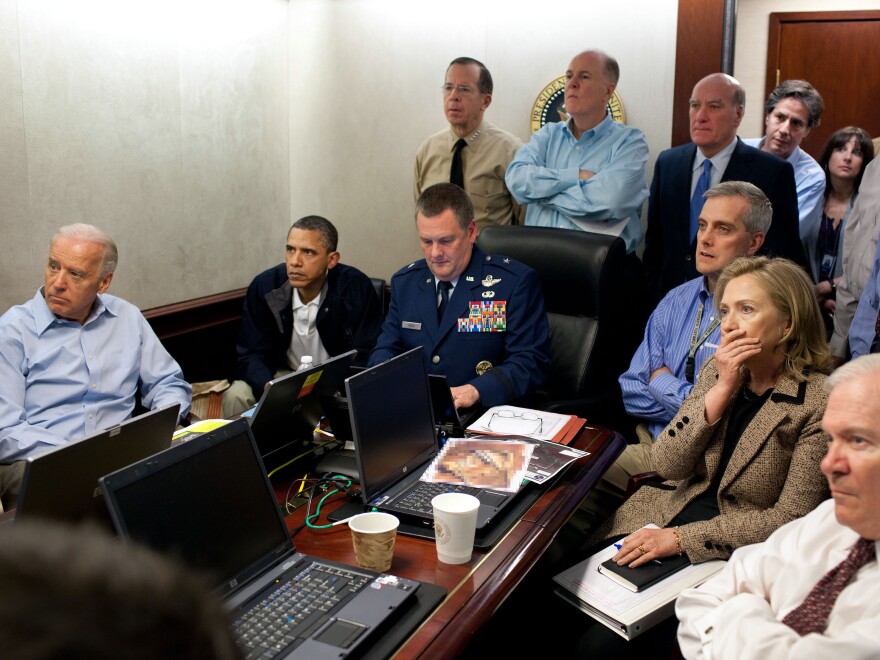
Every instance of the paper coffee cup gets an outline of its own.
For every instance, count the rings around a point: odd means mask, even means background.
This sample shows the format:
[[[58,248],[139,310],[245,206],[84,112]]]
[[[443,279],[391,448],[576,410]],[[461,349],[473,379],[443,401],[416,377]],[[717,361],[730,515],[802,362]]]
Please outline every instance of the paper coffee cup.
[[[352,540],[357,563],[362,568],[379,572],[387,572],[391,566],[395,541],[399,520],[391,514],[376,512],[370,512],[354,516],[347,522],[352,534]]]
[[[479,501],[475,496],[459,493],[445,493],[432,498],[436,544],[438,557],[441,562],[449,564],[461,564],[470,561],[473,549]]]

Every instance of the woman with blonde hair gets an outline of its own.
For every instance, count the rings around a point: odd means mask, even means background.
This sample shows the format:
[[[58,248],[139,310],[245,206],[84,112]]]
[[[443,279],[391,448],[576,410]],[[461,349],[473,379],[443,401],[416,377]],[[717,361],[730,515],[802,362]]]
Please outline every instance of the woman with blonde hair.
[[[789,260],[758,257],[737,259],[722,272],[714,294],[721,320],[722,338],[714,358],[704,364],[694,389],[668,427],[657,437],[651,453],[656,471],[668,481],[659,487],[646,486],[637,492],[591,537],[592,544],[623,537],[615,562],[634,567],[668,556],[686,554],[693,563],[728,557],[739,546],[763,541],[778,527],[813,510],[829,493],[819,465],[825,451],[825,436],[820,425],[827,399],[822,387],[831,362],[820,312],[810,280],[801,268]],[[651,522],[660,529],[644,529]]]

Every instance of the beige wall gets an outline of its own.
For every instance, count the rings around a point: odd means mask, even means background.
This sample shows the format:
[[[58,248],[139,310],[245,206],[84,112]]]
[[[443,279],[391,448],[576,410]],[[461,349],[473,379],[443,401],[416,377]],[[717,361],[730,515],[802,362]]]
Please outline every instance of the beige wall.
[[[413,225],[412,171],[415,152],[422,140],[445,126],[440,91],[448,61],[463,54],[482,60],[492,72],[496,89],[486,118],[526,140],[529,136],[529,111],[542,87],[564,73],[572,56],[587,47],[601,48],[618,58],[622,71],[618,90],[626,107],[628,123],[646,131],[652,158],[669,145],[677,6],[677,0],[638,0],[622,3],[565,0],[545,6],[530,2],[495,0],[429,2],[396,0],[291,0],[290,85],[291,217],[315,212],[325,214],[340,226],[342,258],[374,275],[386,277],[419,255]]]
[[[0,261],[0,311],[31,297],[41,282],[49,237],[57,226],[72,222],[91,222],[109,231],[120,245],[120,265],[110,291],[145,308],[240,287],[257,271],[279,258],[272,236],[285,228],[289,219],[288,80],[288,4],[282,0],[215,1],[209,0],[75,0],[4,0],[0,5],[0,218],[3,231],[3,257]]]
[[[256,272],[278,261],[288,222],[307,213],[324,213],[341,227],[343,258],[371,274],[387,276],[418,254],[411,219],[412,156],[421,140],[444,125],[439,89],[447,61],[464,53],[485,61],[495,76],[496,92],[487,118],[527,140],[529,110],[542,87],[564,71],[572,54],[586,47],[603,48],[621,60],[620,90],[630,123],[646,131],[653,160],[669,143],[677,0],[635,0],[625,3],[564,0],[546,8],[522,1],[288,0],[3,0],[0,7],[0,219],[4,248],[0,266],[0,311],[31,297],[41,281],[47,243],[55,226],[88,220],[110,231],[120,243],[121,263],[111,291],[146,308],[245,286]],[[880,8],[880,2],[797,0],[739,0],[735,71],[750,93],[743,135],[760,133],[768,16],[771,11]]]
[[[880,10],[880,0],[836,0],[832,2],[825,0],[738,0],[734,66],[734,75],[746,89],[747,95],[746,111],[741,126],[740,135],[744,137],[757,137],[763,135],[763,104],[765,100],[765,85],[770,13],[812,11],[840,11],[866,9]]]

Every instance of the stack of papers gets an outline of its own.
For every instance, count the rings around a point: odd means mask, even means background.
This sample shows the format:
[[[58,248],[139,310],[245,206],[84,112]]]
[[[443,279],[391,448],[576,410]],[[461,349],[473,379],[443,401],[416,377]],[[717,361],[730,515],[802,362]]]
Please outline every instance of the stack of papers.
[[[490,408],[466,430],[471,434],[502,436],[515,436],[568,445],[573,441],[585,423],[584,419],[574,416],[504,405]]]
[[[555,590],[557,594],[626,639],[632,639],[673,614],[675,600],[684,589],[697,586],[724,567],[726,562],[718,560],[688,566],[664,579],[638,592],[631,591],[598,571],[601,564],[615,555],[619,550],[613,545],[552,578],[563,588]]]

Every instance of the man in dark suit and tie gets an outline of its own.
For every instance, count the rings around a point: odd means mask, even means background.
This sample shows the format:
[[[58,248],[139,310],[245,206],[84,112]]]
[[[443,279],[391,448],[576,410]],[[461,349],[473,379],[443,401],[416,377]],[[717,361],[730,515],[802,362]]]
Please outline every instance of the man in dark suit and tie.
[[[746,145],[735,135],[744,113],[745,91],[732,76],[718,73],[706,77],[695,85],[690,102],[690,129],[691,143],[669,149],[661,153],[656,163],[651,187],[644,258],[651,295],[658,300],[673,288],[697,276],[693,255],[697,223],[702,204],[702,193],[723,181],[747,181],[762,189],[773,206],[773,220],[760,253],[789,258],[802,265],[806,264],[799,236],[797,200],[794,173],[790,164],[772,155]]]
[[[508,257],[484,254],[475,244],[477,229],[473,206],[464,190],[450,183],[439,183],[424,189],[417,202],[416,225],[419,241],[425,258],[401,268],[391,279],[391,302],[379,339],[369,361],[370,367],[418,346],[423,346],[430,373],[447,375],[456,408],[467,408],[479,404],[486,408],[511,402],[529,394],[542,384],[549,366],[549,332],[540,280],[532,269]]]

